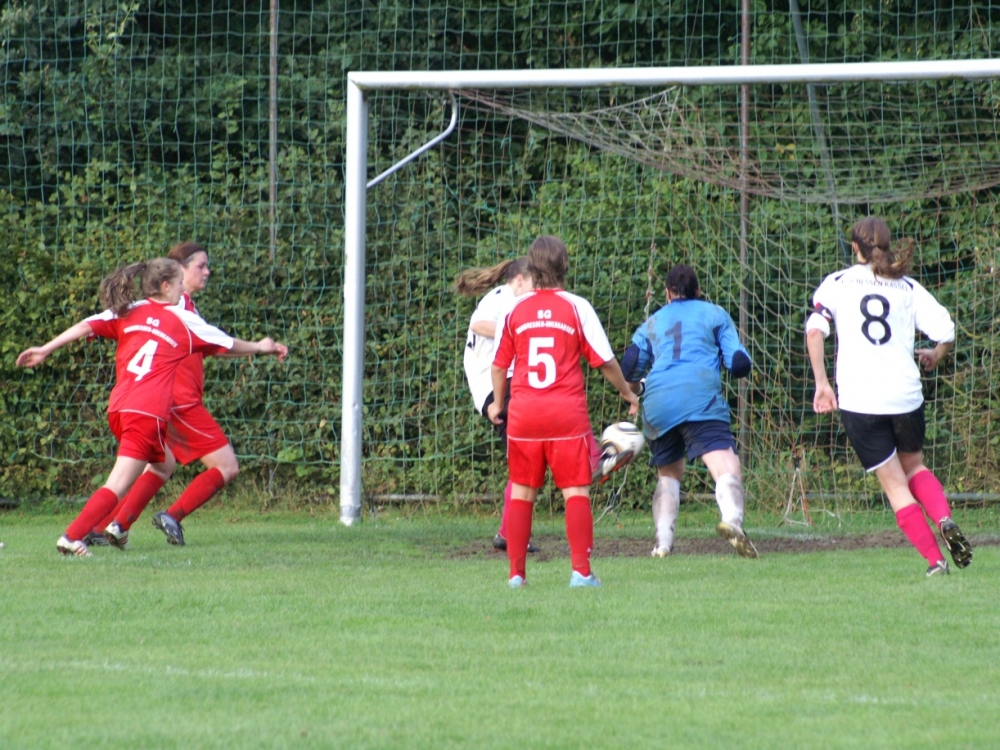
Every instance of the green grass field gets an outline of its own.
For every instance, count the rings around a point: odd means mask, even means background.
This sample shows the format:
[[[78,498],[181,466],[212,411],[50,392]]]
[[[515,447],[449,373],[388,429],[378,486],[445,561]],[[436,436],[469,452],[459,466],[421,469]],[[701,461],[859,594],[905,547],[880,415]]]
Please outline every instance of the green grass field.
[[[599,524],[595,569],[605,584],[600,590],[568,589],[568,556],[529,562],[529,587],[508,590],[506,558],[488,548],[496,520],[429,513],[383,515],[347,529],[337,524],[335,508],[320,514],[223,510],[202,511],[186,525],[188,546],[171,548],[144,517],[135,527],[130,552],[98,547],[92,559],[63,559],[53,548],[70,515],[0,513],[0,723],[0,748],[188,748],[211,747],[393,748],[860,747],[991,747],[1000,738],[1000,667],[999,546],[982,545],[970,569],[927,580],[922,559],[909,548],[766,555],[750,562],[725,551],[655,560],[645,557],[600,557],[602,542],[614,538],[651,539],[646,515]],[[698,534],[710,527],[684,513],[682,534]],[[535,530],[558,535],[562,520],[540,518]]]

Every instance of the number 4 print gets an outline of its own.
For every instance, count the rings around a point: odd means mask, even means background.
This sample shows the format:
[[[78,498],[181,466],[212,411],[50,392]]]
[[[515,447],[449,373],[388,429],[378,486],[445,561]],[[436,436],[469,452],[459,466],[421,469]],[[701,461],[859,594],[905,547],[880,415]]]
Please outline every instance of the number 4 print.
[[[153,358],[158,346],[158,342],[154,340],[149,340],[139,349],[127,365],[126,370],[136,375],[135,381],[138,382],[152,370]]]

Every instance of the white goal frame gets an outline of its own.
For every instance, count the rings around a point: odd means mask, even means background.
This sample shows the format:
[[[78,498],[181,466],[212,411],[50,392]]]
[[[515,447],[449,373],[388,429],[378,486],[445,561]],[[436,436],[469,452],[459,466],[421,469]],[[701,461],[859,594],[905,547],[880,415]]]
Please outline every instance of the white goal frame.
[[[368,92],[390,90],[418,90],[499,89],[592,88],[614,86],[647,87],[768,84],[773,83],[826,84],[860,81],[881,82],[953,79],[1000,79],[1000,60],[966,60],[863,63],[631,68],[492,71],[351,72],[347,76],[346,114],[344,298],[345,302],[340,475],[340,521],[349,527],[361,516],[362,425],[364,357],[365,246],[368,172]]]

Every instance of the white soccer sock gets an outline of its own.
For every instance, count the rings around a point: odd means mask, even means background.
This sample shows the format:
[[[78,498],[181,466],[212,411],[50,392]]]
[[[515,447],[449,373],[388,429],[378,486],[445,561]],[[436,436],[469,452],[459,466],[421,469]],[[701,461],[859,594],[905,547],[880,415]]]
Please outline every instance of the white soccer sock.
[[[679,513],[680,493],[680,484],[676,479],[660,476],[657,482],[652,501],[652,511],[656,532],[658,548],[672,550],[673,546],[675,525]]]
[[[742,527],[744,515],[744,493],[742,485],[738,477],[733,474],[726,474],[719,477],[715,491],[717,503],[720,510],[722,520],[726,523]]]

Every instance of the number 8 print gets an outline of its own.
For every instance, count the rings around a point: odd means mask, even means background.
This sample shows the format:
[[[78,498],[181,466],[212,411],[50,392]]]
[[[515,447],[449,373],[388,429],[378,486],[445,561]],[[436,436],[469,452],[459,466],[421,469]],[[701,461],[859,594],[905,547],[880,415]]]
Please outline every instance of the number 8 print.
[[[877,346],[887,343],[891,337],[891,331],[888,321],[890,307],[888,299],[878,294],[871,294],[862,298],[860,305],[861,312],[865,319],[861,329],[862,333],[868,341]],[[870,331],[871,325],[876,322],[882,325],[884,335],[879,339],[874,338]],[[872,301],[878,301],[882,307],[881,315],[873,315],[869,308]]]

